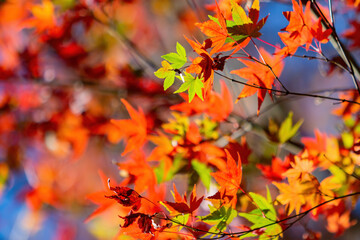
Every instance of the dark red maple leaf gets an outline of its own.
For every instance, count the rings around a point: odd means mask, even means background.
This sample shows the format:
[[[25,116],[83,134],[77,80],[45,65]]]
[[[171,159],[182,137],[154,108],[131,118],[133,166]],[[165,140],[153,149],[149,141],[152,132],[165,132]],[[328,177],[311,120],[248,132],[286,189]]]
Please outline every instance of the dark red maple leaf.
[[[137,219],[137,224],[140,229],[142,233],[151,233],[155,232],[155,230],[153,226],[153,219],[152,221],[153,215],[149,215],[142,213],[133,213],[131,210],[129,214],[129,215],[124,217],[120,216],[119,217],[125,220],[124,224],[123,225],[119,225],[123,228],[127,228],[133,224]]]
[[[135,191],[134,190],[127,187],[120,187],[118,186],[114,187],[110,186],[110,179],[108,179],[109,187],[110,190],[115,192],[115,195],[107,196],[105,196],[105,197],[116,200],[118,203],[124,206],[128,207],[132,206],[132,210],[137,211],[141,206],[141,199],[142,197]]]
[[[173,195],[175,200],[175,203],[166,201],[162,202],[164,206],[168,209],[170,213],[175,215],[179,213],[185,214],[189,213],[193,213],[196,209],[198,209],[204,197],[202,196],[201,198],[197,199],[196,194],[196,184],[194,187],[190,197],[190,201],[191,202],[187,203],[187,198],[185,193],[183,197],[181,197],[177,190],[174,183],[174,191]]]

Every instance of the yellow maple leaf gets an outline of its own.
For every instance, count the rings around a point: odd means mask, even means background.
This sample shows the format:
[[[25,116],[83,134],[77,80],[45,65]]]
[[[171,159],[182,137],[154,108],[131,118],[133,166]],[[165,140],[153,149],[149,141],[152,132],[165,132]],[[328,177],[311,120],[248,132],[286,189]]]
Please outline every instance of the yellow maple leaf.
[[[32,13],[33,17],[29,19],[25,20],[24,25],[25,27],[32,28],[36,28],[36,32],[42,32],[55,26],[56,25],[56,21],[54,13],[55,13],[54,8],[55,10],[54,6],[52,2],[48,0],[43,0],[41,4],[32,5],[30,8],[30,12]]]
[[[289,178],[289,184],[273,182],[274,185],[279,189],[280,193],[276,200],[282,204],[287,205],[288,209],[288,214],[290,214],[294,209],[297,215],[300,211],[301,207],[305,205],[305,204],[309,204],[310,206],[314,206],[320,203],[321,197],[319,190],[319,183],[316,178],[312,176],[312,180],[300,181],[297,179]]]
[[[308,160],[303,160],[299,157],[297,156],[295,157],[295,161],[294,163],[290,163],[292,167],[292,168],[285,172],[283,175],[289,178],[303,180],[309,180],[309,176],[315,168],[313,165],[313,162]]]

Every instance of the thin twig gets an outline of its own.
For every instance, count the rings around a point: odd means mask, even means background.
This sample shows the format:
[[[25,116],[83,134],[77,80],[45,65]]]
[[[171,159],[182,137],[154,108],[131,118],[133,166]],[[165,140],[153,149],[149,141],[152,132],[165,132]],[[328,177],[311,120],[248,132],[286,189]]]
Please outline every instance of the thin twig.
[[[331,22],[333,27],[335,27],[335,22],[333,13],[332,8],[332,0],[328,0],[328,5],[329,11]]]
[[[270,91],[274,93],[278,93],[281,95],[292,95],[306,97],[310,97],[315,98],[326,99],[341,102],[347,102],[355,104],[360,105],[360,103],[352,100],[338,98],[321,95],[307,93],[293,92],[292,91],[288,92],[281,90],[274,89],[260,86],[259,85],[251,84],[246,83],[239,80],[234,79],[218,72],[216,71],[215,73],[220,76],[225,78],[226,79],[231,81],[237,83],[247,86],[260,89],[266,90]]]
[[[287,96],[278,100],[272,104],[270,104],[262,108],[261,112],[258,114],[254,114],[247,117],[247,120],[251,120],[255,118],[257,118],[261,115],[275,107],[279,104],[286,102],[297,100],[297,99],[302,96]],[[326,89],[309,92],[311,94],[316,94],[330,92],[334,93],[337,92],[343,92],[354,91],[354,89],[352,88],[340,88],[336,89]]]
[[[280,84],[284,90],[288,93],[289,92],[288,90],[283,84],[273,70],[272,66],[271,66],[266,62],[257,46],[253,39],[254,38],[250,38],[255,47],[255,48],[257,51],[259,55],[263,61],[266,67],[270,68],[269,69],[272,73],[275,78]]]
[[[349,69],[346,68],[339,63],[335,61],[329,59],[324,55],[322,54],[324,53],[320,53],[323,58],[318,57],[314,56],[304,55],[291,55],[288,57],[293,57],[302,58],[310,60],[318,60],[327,62],[335,65],[345,71],[349,72]]]
[[[332,30],[332,32],[330,36],[329,35],[330,40],[337,51],[344,61],[348,65],[350,74],[352,78],[354,84],[360,96],[360,87],[356,77],[360,77],[360,69],[355,60],[348,51],[346,51],[337,34],[335,27],[332,26],[324,15],[317,3],[316,0],[311,0],[311,9],[312,11],[316,16],[321,18],[322,22],[323,25],[327,28]]]
[[[263,226],[245,231],[238,232],[232,233],[222,233],[222,237],[226,236],[230,236],[239,237],[244,235],[266,227],[281,223],[296,218],[298,218],[294,221],[297,222],[307,215],[307,214],[316,209],[320,207],[336,200],[337,200],[353,196],[360,195],[360,192],[356,192],[337,197],[335,197],[329,200],[323,202],[305,211],[295,215],[270,223]],[[220,239],[218,238],[198,238],[201,239]],[[279,234],[283,234],[283,231],[280,233]]]

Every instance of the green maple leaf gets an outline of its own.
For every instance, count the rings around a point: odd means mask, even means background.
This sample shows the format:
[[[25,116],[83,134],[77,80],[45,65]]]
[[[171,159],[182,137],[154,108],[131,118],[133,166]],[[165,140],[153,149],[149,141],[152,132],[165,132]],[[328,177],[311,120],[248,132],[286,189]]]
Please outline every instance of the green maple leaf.
[[[277,219],[276,211],[272,203],[271,195],[270,194],[269,189],[267,189],[267,199],[260,195],[255,193],[250,192],[249,194],[257,208],[249,213],[239,213],[239,216],[246,218],[249,222],[253,223],[250,229],[255,229],[262,228],[262,226],[265,226],[262,234],[258,235],[253,232],[250,232],[239,237],[241,239],[249,237],[258,237],[258,239],[268,239],[269,237],[273,237],[273,239],[277,239],[282,236],[282,229],[280,225],[275,223]]]
[[[185,76],[183,78],[179,77],[178,78],[182,79],[184,82],[177,91],[173,92],[175,93],[179,93],[188,90],[189,98],[189,102],[191,102],[196,94],[202,101],[203,99],[202,88],[204,88],[204,85],[202,81],[202,78],[197,78],[199,77],[194,78],[191,74],[185,72]]]
[[[184,47],[179,43],[177,43],[176,47],[177,53],[170,53],[162,56],[163,60],[164,59],[168,61],[162,61],[162,67],[159,69],[154,73],[156,77],[160,78],[164,78],[164,85],[163,83],[164,90],[166,90],[171,86],[173,85],[175,79],[176,71],[174,70],[181,68],[187,61],[186,52]]]
[[[206,223],[210,225],[214,225],[209,230],[209,232],[219,232],[224,230],[232,221],[237,215],[237,211],[229,207],[222,206],[219,210],[209,205],[210,211],[211,213],[208,215],[203,217],[201,220]],[[203,236],[212,236],[212,234],[208,233]]]
[[[167,61],[162,61],[162,68],[159,69],[154,73],[156,77],[160,78],[164,78],[164,82],[163,87],[164,85],[164,90],[168,89],[174,82],[175,76],[175,71]]]
[[[291,111],[288,116],[281,125],[278,133],[279,139],[281,143],[284,143],[295,135],[299,129],[303,122],[303,120],[299,120],[293,127],[292,124],[292,120],[293,114]]]
[[[179,43],[177,43],[176,47],[177,53],[170,53],[162,56],[162,58],[170,62],[172,67],[175,69],[178,69],[182,67],[187,61],[186,52],[184,47]]]

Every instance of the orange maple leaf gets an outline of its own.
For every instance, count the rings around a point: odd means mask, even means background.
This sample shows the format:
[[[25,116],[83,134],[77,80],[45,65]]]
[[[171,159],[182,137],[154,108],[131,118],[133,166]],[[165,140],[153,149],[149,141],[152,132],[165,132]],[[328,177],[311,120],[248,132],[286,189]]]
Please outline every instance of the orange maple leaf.
[[[228,195],[233,196],[232,203],[233,206],[235,206],[237,201],[236,195],[238,190],[240,190],[244,192],[240,185],[242,180],[242,167],[240,155],[238,153],[238,164],[236,164],[236,162],[229,152],[225,149],[227,160],[227,168],[211,174],[215,179],[221,187],[220,191],[223,195],[226,191],[226,195]]]
[[[293,7],[293,11],[289,12],[283,12],[283,13],[285,17],[289,22],[288,26],[281,30],[286,31],[287,31],[292,34],[291,35],[292,38],[300,38],[302,43],[307,45],[307,49],[308,48],[312,41],[313,37],[311,33],[311,27],[313,23],[312,21],[310,9],[310,2],[307,2],[306,7],[305,5],[305,10],[304,12],[301,0],[298,4],[295,0],[292,0]]]
[[[247,97],[258,93],[258,113],[263,102],[267,91],[271,98],[271,90],[266,90],[271,89],[274,84],[275,76],[279,77],[281,73],[284,66],[280,56],[273,56],[264,49],[260,48],[260,52],[266,64],[262,64],[249,60],[238,60],[246,65],[246,67],[238,70],[231,71],[232,74],[236,74],[241,77],[246,79],[248,85],[245,85],[238,97],[237,101],[241,98]],[[260,86],[262,88],[256,88]],[[261,89],[266,87],[267,89]],[[270,66],[272,68],[271,72]]]
[[[61,153],[60,148],[61,150],[61,144],[68,143],[72,144],[73,152],[73,159],[78,159],[83,153],[86,149],[90,134],[88,129],[84,125],[83,120],[83,116],[74,114],[70,111],[67,111],[62,114],[57,114],[53,116],[52,121],[58,124],[57,135],[58,140],[60,140],[58,145],[56,145],[55,149],[50,149],[55,153]]]
[[[315,39],[321,43],[328,43],[328,38],[332,31],[331,29],[327,29],[323,31],[320,18],[319,17],[316,21],[312,19],[310,8],[310,1],[308,1],[305,7],[305,9],[303,12],[303,6],[301,0],[298,4],[295,0],[292,0],[293,7],[293,11],[283,12],[284,16],[289,22],[288,26],[282,29],[282,31],[287,31],[287,33],[279,33],[279,35],[286,46],[284,48],[277,52],[277,54],[290,55],[296,52],[297,48],[305,44],[306,50],[308,50],[313,40]]]
[[[217,52],[222,51],[224,51],[222,49],[225,44],[226,40],[229,35],[227,30],[226,21],[217,4],[216,2],[217,13],[219,24],[211,20],[201,23],[196,23],[196,24],[204,34],[210,38],[212,45],[213,48],[210,53],[210,56]]]
[[[128,176],[120,185],[124,185],[135,184],[134,189],[141,194],[146,190],[153,191],[157,183],[156,177],[153,169],[146,160],[143,151],[136,151],[131,154],[128,161],[119,163],[117,164],[122,172]]]
[[[144,145],[146,141],[147,135],[147,124],[145,116],[141,108],[137,111],[124,99],[120,99],[125,106],[131,118],[132,119],[127,119],[119,120],[111,119],[111,123],[116,126],[119,134],[117,140],[119,141],[122,139],[124,139],[126,143],[126,146],[122,156],[134,150],[140,149]]]
[[[356,224],[357,221],[355,220],[350,220],[350,211],[346,211],[342,213],[336,212],[328,216],[327,215],[326,221],[327,219],[327,225],[326,227],[329,232],[334,233],[335,233],[335,237],[337,237],[341,235],[345,230]]]
[[[94,204],[98,205],[98,208],[88,216],[85,220],[85,223],[89,221],[106,210],[113,206],[116,202],[111,199],[104,197],[107,195],[112,195],[114,192],[108,188],[108,178],[103,172],[99,170],[98,173],[102,181],[104,188],[104,190],[92,193],[86,195],[86,199],[90,200]]]
[[[202,101],[196,96],[190,104],[187,100],[188,96],[184,94],[180,95],[184,98],[185,102],[175,105],[171,106],[170,109],[179,111],[184,113],[188,116],[196,115],[199,114],[204,113],[210,116],[213,120],[218,121],[222,121],[226,119],[232,111],[233,107],[232,97],[224,81],[220,81],[221,87],[221,95],[213,91],[210,92],[207,97],[207,101]]]
[[[244,0],[219,0],[218,6],[221,11],[226,19],[231,19],[232,15],[232,6],[231,2],[233,2],[237,4],[239,4],[242,2],[244,2]],[[216,12],[217,10],[217,5],[215,4],[208,4],[210,5],[206,5],[206,9],[210,10],[208,11],[212,11]]]

